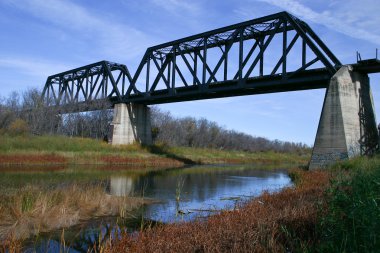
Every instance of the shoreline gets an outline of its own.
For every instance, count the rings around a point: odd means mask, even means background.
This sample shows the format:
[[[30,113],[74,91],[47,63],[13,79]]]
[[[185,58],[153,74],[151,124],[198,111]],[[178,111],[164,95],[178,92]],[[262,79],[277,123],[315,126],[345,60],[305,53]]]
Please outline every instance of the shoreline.
[[[227,251],[238,252],[283,252],[291,242],[291,237],[306,238],[311,237],[318,217],[318,205],[324,202],[324,191],[328,188],[330,178],[329,173],[322,171],[307,172],[295,169],[291,174],[296,183],[296,187],[288,187],[276,193],[264,193],[244,203],[234,210],[225,210],[218,214],[212,215],[204,221],[193,221],[176,224],[165,224],[141,231],[136,235],[125,234],[119,239],[114,239],[107,243],[106,252],[210,252],[223,252]],[[293,234],[286,239],[286,232]]]
[[[15,165],[137,165],[141,167],[160,166],[158,167],[173,166],[217,164],[246,164],[259,163],[263,164],[268,163],[273,164],[292,163],[296,165],[302,165],[307,163],[310,158],[310,150],[302,150],[298,152],[290,153],[282,153],[270,151],[262,152],[253,152],[190,147],[170,147],[163,144],[159,144],[150,146],[143,146],[136,144],[115,146],[96,140],[85,138],[73,138],[61,136],[19,136],[13,137],[1,135],[2,141],[0,144],[0,166]]]
[[[295,187],[286,188],[276,193],[264,193],[258,197],[250,200],[233,210],[210,216],[206,221],[194,221],[185,223],[161,225],[141,231],[138,235],[125,234],[121,237],[109,241],[105,244],[106,248],[105,252],[274,252],[377,252],[380,246],[379,220],[380,210],[380,190],[379,186],[380,172],[380,158],[379,154],[371,158],[361,157],[346,161],[338,162],[327,169],[321,170],[306,171],[298,169],[289,172]]]

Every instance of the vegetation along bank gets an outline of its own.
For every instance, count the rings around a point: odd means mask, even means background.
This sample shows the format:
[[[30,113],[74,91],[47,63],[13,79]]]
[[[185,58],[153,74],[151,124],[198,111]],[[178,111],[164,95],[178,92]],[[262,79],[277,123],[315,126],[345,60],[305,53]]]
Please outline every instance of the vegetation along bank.
[[[164,168],[189,164],[209,164],[274,163],[284,163],[305,164],[309,157],[309,153],[305,151],[298,153],[281,153],[272,151],[258,152],[253,152],[234,150],[223,150],[211,148],[171,147],[164,144],[158,144],[151,146],[141,147],[140,145],[112,146],[100,140],[96,140],[88,138],[57,136],[33,136],[29,135],[23,136],[18,136],[0,135],[1,140],[0,145],[0,165],[51,165],[64,164],[68,165],[81,164],[120,165],[132,165],[142,167],[160,167]]]
[[[120,238],[108,241],[106,247],[108,252],[379,252],[380,246],[380,156],[371,159],[362,158],[338,164],[329,170],[313,171],[294,170],[291,174],[296,184],[294,188],[288,188],[278,193],[270,194],[266,193],[238,207],[232,211],[225,211],[220,214],[212,216],[206,221],[196,221],[188,223],[156,226],[136,234],[125,234]]]

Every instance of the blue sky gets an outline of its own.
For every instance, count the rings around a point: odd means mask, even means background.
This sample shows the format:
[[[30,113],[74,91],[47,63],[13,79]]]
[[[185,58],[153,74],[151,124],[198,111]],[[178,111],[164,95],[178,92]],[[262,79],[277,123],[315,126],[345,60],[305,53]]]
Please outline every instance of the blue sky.
[[[375,58],[375,48],[380,48],[380,4],[378,0],[239,0],[227,0],[223,1],[211,0],[147,0],[143,1],[131,0],[115,0],[111,1],[85,0],[0,0],[0,97],[7,97],[11,91],[23,91],[32,87],[42,88],[47,76],[101,60],[106,60],[126,64],[133,74],[147,47],[205,31],[285,10],[306,21],[342,62],[346,64],[356,62],[356,51],[360,52],[363,58]],[[225,127],[258,136],[313,144],[323,101],[324,90],[314,90],[198,101],[162,105],[158,106],[176,116],[192,116],[198,118],[203,117],[216,122]],[[370,75],[377,116],[380,111],[380,74]]]

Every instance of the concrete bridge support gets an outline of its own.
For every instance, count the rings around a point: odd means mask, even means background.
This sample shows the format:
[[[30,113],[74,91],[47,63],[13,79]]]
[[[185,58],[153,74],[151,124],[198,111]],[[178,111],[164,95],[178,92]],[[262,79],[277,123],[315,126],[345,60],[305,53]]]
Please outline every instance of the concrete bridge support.
[[[145,105],[129,103],[130,104],[121,103],[119,104],[115,104],[114,111],[113,120],[111,124],[111,139],[112,145],[120,145],[131,144],[136,142],[147,145],[151,145],[152,141],[151,126],[150,111],[149,107]]]
[[[348,159],[363,154],[370,153],[376,148],[378,140],[378,132],[376,126],[376,122],[373,105],[373,101],[369,83],[368,75],[353,71],[352,67],[348,65],[342,67],[332,78],[326,93],[319,124],[311,160],[309,165],[309,169],[323,168],[338,160]]]

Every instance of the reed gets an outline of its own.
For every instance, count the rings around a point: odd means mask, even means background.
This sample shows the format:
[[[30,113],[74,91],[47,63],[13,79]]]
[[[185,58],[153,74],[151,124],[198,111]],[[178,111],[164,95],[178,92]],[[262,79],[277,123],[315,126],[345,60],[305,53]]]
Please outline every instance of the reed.
[[[261,196],[247,203],[243,204],[232,211],[226,211],[210,217],[207,221],[197,221],[186,223],[164,225],[145,230],[137,235],[125,235],[120,239],[115,239],[112,243],[112,247],[107,247],[106,252],[296,252],[303,249],[305,240],[312,244],[315,237],[315,227],[317,223],[319,206],[323,203],[324,192],[329,183],[329,173],[321,171],[307,172],[298,170],[293,172],[301,179],[295,188],[288,188],[278,193],[273,194],[265,193]]]
[[[11,236],[16,239],[24,239],[42,232],[68,227],[93,217],[116,215],[127,212],[142,205],[145,201],[141,198],[123,197],[112,196],[104,192],[104,186],[100,185],[90,185],[85,186],[76,184],[47,190],[39,187],[29,185],[19,189],[11,191],[0,196],[0,239],[4,241]]]
[[[360,158],[349,161],[338,163],[331,168],[323,171],[310,171],[292,170],[290,174],[296,186],[291,188],[287,188],[278,193],[271,194],[265,193],[261,196],[239,206],[234,211],[226,211],[210,217],[207,221],[196,221],[187,223],[163,225],[146,230],[136,235],[125,234],[121,239],[114,239],[111,246],[107,247],[105,252],[278,252],[378,252],[380,245],[380,156],[372,158]]]

